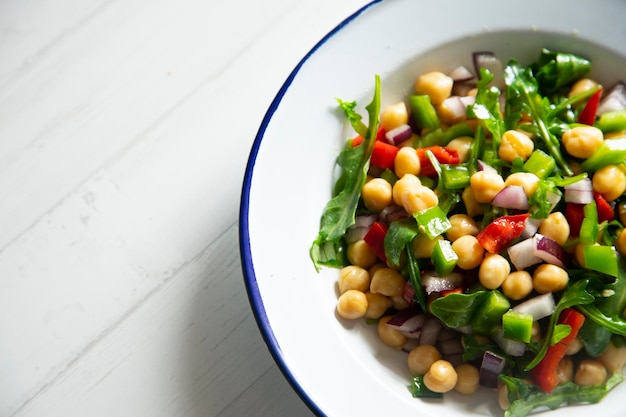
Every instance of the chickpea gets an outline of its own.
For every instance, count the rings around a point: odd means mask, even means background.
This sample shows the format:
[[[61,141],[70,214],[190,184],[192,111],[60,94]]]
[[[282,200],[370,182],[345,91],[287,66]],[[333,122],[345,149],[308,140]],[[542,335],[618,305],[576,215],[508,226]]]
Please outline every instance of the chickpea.
[[[393,302],[387,297],[381,294],[369,292],[365,293],[368,303],[368,307],[364,317],[370,319],[377,319],[383,316],[386,311],[393,306]]]
[[[533,274],[533,287],[538,293],[542,294],[559,291],[565,288],[569,280],[569,276],[566,270],[555,265],[549,264],[540,264],[535,270]]]
[[[569,344],[566,353],[568,355],[574,355],[580,351],[584,346],[584,342],[578,337],[575,337]]]
[[[416,235],[412,242],[412,246],[414,255],[417,259],[431,258],[434,248],[438,240],[443,239],[443,236],[438,236],[434,239],[430,239],[427,235],[419,233],[421,234]]]
[[[557,367],[556,371],[559,384],[561,384],[572,381],[574,376],[574,364],[572,358],[566,356],[566,357],[562,358]]]
[[[574,376],[574,382],[580,386],[590,386],[603,384],[607,376],[607,371],[601,361],[585,359],[578,364],[578,367]]]
[[[508,298],[512,300],[521,300],[530,294],[533,289],[533,284],[531,275],[526,271],[516,271],[509,274],[501,285],[502,293]]]
[[[466,270],[474,269],[480,265],[483,259],[484,253],[484,249],[477,240],[475,236],[469,235],[465,235],[452,242],[452,248],[458,257],[457,266]]]
[[[602,131],[596,127],[590,126],[577,126],[563,133],[562,138],[562,142],[567,152],[574,157],[584,159],[589,158],[602,143],[604,140]]]
[[[408,124],[409,119],[408,112],[405,102],[399,102],[385,108],[380,115],[380,125],[385,131],[389,131],[404,124]]]
[[[407,337],[401,332],[386,324],[393,316],[384,316],[379,320],[377,328],[378,335],[382,342],[386,345],[397,349],[401,349],[407,341]]]
[[[372,250],[369,245],[362,239],[348,245],[346,256],[347,255],[348,260],[352,265],[356,265],[366,269],[374,265],[378,260],[377,256]]]
[[[571,98],[578,94],[585,92],[595,87],[599,84],[597,82],[591,79],[587,78],[583,78],[574,83],[570,90],[568,94],[568,98]]]
[[[408,146],[406,147],[401,147],[395,157],[394,162],[394,171],[398,178],[402,178],[406,174],[411,174],[416,176],[420,174],[421,167],[419,158],[416,151],[413,147]]]
[[[367,310],[368,306],[367,298],[363,292],[356,290],[349,290],[342,294],[341,294],[338,300],[336,309],[339,316],[345,319],[351,320],[360,318],[364,316]]]
[[[564,245],[568,240],[570,233],[570,226],[565,216],[560,212],[556,211],[548,215],[548,216],[541,224],[538,230],[539,233],[552,239],[560,245]]]
[[[513,162],[516,158],[520,158],[525,161],[530,156],[534,149],[534,144],[533,140],[523,133],[515,130],[507,130],[502,136],[501,143],[498,152],[500,158],[508,162]]]
[[[476,199],[473,192],[472,188],[468,186],[463,190],[462,195],[462,199],[466,209],[467,213],[470,217],[474,217],[480,215],[482,215],[484,211],[482,206],[480,204]]]
[[[457,152],[460,162],[466,162],[470,154],[470,147],[473,142],[473,138],[468,136],[461,136],[463,137],[458,137],[449,142],[446,147]]]
[[[611,201],[615,200],[621,196],[626,190],[626,176],[622,170],[617,165],[608,165],[597,170],[592,177],[593,190],[603,195],[606,200]]]
[[[470,178],[470,183],[475,199],[479,203],[490,203],[498,192],[504,188],[504,180],[496,171],[484,170],[474,173]]]
[[[407,212],[411,214],[418,213],[438,205],[439,199],[433,190],[425,186],[421,185],[413,189],[405,192],[402,197],[402,205]]]
[[[371,210],[379,211],[391,204],[392,200],[392,185],[386,180],[382,178],[373,178],[365,183],[361,191],[361,196],[366,207]]]
[[[424,383],[428,389],[434,392],[443,393],[450,391],[454,388],[458,380],[458,376],[454,368],[451,363],[442,359],[433,363],[426,374],[424,376]]]
[[[597,359],[601,361],[608,371],[614,373],[621,372],[623,368],[626,363],[626,346],[617,347],[611,342],[608,347],[606,351],[600,355]]]
[[[402,206],[402,199],[403,195],[409,191],[414,189],[422,185],[421,182],[417,176],[412,174],[406,174],[394,183],[392,191],[392,195],[394,203],[399,206]]]
[[[456,372],[458,377],[457,382],[454,388],[456,391],[462,394],[467,395],[473,394],[479,387],[480,373],[478,369],[474,366],[468,363],[464,363],[456,367]]]
[[[498,402],[502,410],[506,410],[510,405],[510,402],[508,396],[508,391],[507,387],[504,383],[500,382],[498,382],[497,390],[498,398]]]
[[[370,291],[374,293],[378,293],[389,297],[401,295],[405,284],[405,279],[399,272],[393,269],[384,267],[377,270],[371,278]]]
[[[531,197],[536,191],[538,187],[539,178],[533,173],[520,172],[509,174],[504,183],[505,186],[512,185],[517,185],[523,187],[527,197]]]
[[[425,375],[431,367],[433,363],[441,359],[441,355],[435,346],[429,345],[418,345],[409,352],[407,359],[409,369],[412,375]]]
[[[401,294],[397,295],[395,295],[390,297],[391,300],[393,304],[393,308],[399,311],[402,310],[409,308],[409,305]]]
[[[450,97],[453,85],[453,79],[444,73],[437,71],[432,71],[424,74],[418,77],[414,86],[416,94],[423,94],[429,96],[432,104],[436,106],[442,103],[446,98]]]
[[[350,265],[340,269],[338,280],[340,294],[342,294],[349,290],[355,289],[364,292],[368,290],[370,285],[370,276],[368,271],[364,268],[354,265]]]
[[[534,321],[532,325],[531,332],[531,340],[532,342],[536,342],[540,341],[543,337],[541,327],[538,321]]]
[[[478,277],[481,284],[488,289],[498,289],[509,275],[511,270],[509,262],[502,256],[498,254],[486,254],[480,266]]]
[[[480,230],[477,223],[474,219],[469,216],[465,214],[455,214],[450,216],[449,220],[451,224],[451,227],[446,233],[447,238],[452,242],[456,240],[460,237],[466,235],[471,235],[476,236]]]

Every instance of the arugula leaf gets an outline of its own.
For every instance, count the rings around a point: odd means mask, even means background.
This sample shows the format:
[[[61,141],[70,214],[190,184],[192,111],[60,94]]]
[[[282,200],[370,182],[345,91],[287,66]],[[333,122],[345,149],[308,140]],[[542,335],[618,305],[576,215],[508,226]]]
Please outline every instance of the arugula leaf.
[[[431,303],[430,307],[432,314],[439,318],[446,326],[453,328],[463,327],[471,324],[475,311],[483,303],[488,291],[478,291],[470,294],[449,294],[444,297],[438,298]]]
[[[405,247],[407,259],[407,263],[409,274],[409,279],[410,283],[414,290],[415,294],[415,298],[423,311],[427,311],[427,301],[425,292],[422,283],[419,265],[415,257],[411,243],[407,243]]]
[[[544,357],[553,340],[553,335],[557,326],[557,322],[562,311],[567,308],[575,306],[580,307],[584,305],[590,304],[595,301],[595,297],[587,291],[587,286],[589,282],[586,278],[576,282],[566,289],[556,306],[554,311],[550,317],[550,321],[546,331],[546,334],[538,346],[538,351],[534,359],[526,366],[525,370],[529,370],[535,367]],[[556,330],[560,333],[562,331]]]
[[[480,79],[477,84],[477,92],[474,104],[467,107],[467,116],[473,118],[477,118],[483,120],[486,128],[491,132],[493,149],[497,152],[501,141],[501,138],[505,131],[506,127],[500,112],[500,103],[499,101],[501,92],[496,86],[488,86],[495,76],[485,68],[480,68]]]
[[[401,256],[405,249],[406,245],[412,241],[415,236],[419,233],[419,227],[414,218],[406,218],[391,222],[384,239],[385,253],[389,264],[394,267],[399,267]]]
[[[436,392],[430,390],[424,383],[424,375],[415,375],[411,380],[411,384],[408,386],[409,390],[414,398],[434,398],[439,399],[443,398],[443,394]]]
[[[374,94],[373,98],[366,108],[369,116],[369,124],[366,130],[360,120],[360,116],[356,116],[354,110],[355,105],[348,103],[341,106],[358,134],[365,133],[363,142],[360,146],[350,147],[341,152],[338,158],[338,164],[342,170],[340,181],[342,185],[335,196],[328,202],[322,215],[320,228],[317,239],[313,243],[310,250],[310,256],[317,270],[323,265],[335,266],[338,262],[329,251],[329,242],[331,247],[339,248],[341,240],[346,231],[355,221],[355,214],[359,201],[362,186],[365,182],[371,155],[374,145],[378,128],[380,108],[380,78],[376,74]]]
[[[337,99],[338,103],[340,107],[343,111],[346,117],[357,134],[358,134],[364,137],[367,135],[367,127],[362,121],[362,116],[354,110],[356,109],[357,103],[356,101],[346,102],[340,99]]]
[[[584,76],[590,71],[591,67],[590,61],[582,57],[572,54],[552,51],[544,48],[541,53],[537,61],[531,65],[534,71],[540,87],[543,92],[548,93],[553,93],[568,85],[574,81]]]
[[[507,109],[517,109],[517,113],[524,112],[531,116],[534,125],[537,130],[537,135],[543,142],[544,147],[555,160],[559,168],[567,175],[572,175],[573,171],[563,156],[560,146],[560,142],[550,130],[550,126],[556,122],[551,107],[550,101],[539,94],[539,89],[537,80],[530,69],[523,69],[516,60],[512,59],[505,69],[505,79],[507,86]]]
[[[541,407],[546,407],[552,410],[556,409],[564,405],[587,404],[599,402],[616,386],[624,380],[624,375],[615,372],[603,385],[583,386],[579,386],[572,382],[568,382],[558,386],[549,394],[544,391],[538,386],[529,384],[518,378],[504,375],[500,375],[501,381],[506,385],[510,404],[505,412],[504,417],[524,417],[528,415],[535,409]]]

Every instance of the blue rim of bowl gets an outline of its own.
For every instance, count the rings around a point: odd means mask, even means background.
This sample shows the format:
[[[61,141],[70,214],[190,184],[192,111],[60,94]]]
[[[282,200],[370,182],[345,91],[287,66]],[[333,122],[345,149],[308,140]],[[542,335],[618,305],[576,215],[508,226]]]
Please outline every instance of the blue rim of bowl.
[[[249,301],[253,311],[254,317],[273,358],[292,387],[300,397],[315,414],[319,416],[325,415],[318,406],[306,393],[286,364],[279,344],[269,323],[257,283],[250,247],[249,230],[249,208],[250,188],[257,155],[267,127],[287,91],[300,70],[313,54],[330,39],[365,11],[374,5],[385,0],[374,0],[359,9],[340,23],[318,42],[303,58],[292,71],[280,89],[270,105],[263,119],[252,146],[245,172],[241,195],[239,219],[239,243],[242,268]]]

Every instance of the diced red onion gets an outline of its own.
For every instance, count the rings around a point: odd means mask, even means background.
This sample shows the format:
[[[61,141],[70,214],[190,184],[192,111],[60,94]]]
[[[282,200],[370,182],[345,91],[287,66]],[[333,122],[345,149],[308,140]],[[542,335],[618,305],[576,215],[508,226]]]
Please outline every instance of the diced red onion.
[[[480,75],[480,69],[483,68],[487,69],[495,77],[491,83],[491,85],[498,87],[502,91],[504,91],[505,84],[503,67],[501,62],[493,52],[486,51],[474,52],[473,57],[476,74]]]
[[[466,82],[461,83],[455,82],[453,86],[451,94],[457,96],[461,97],[465,97],[469,95],[467,94],[473,89],[477,87],[474,83]]]
[[[466,95],[464,96],[460,96],[459,99],[464,105],[466,107],[475,103],[476,97],[474,96],[470,96]]]
[[[439,334],[442,328],[442,324],[440,320],[434,317],[430,317],[424,322],[421,333],[420,338],[420,345],[430,345],[435,346],[439,337]]]
[[[533,315],[533,320],[536,321],[549,316],[554,312],[556,304],[553,296],[551,292],[545,294],[539,295],[529,299],[513,307],[512,310],[513,310],[519,313],[525,313]]]
[[[557,205],[560,201],[561,199],[561,195],[555,192],[549,191],[546,194],[546,198],[551,204],[550,212],[552,212]]]
[[[523,270],[530,266],[540,263],[543,260],[534,254],[535,241],[531,238],[528,238],[517,243],[509,247],[507,250],[511,262],[517,270]]]
[[[466,105],[459,96],[452,96],[447,98],[443,101],[442,106],[449,110],[450,113],[450,117],[456,120],[464,118],[466,115]]]
[[[498,192],[492,201],[492,204],[497,207],[521,210],[528,210],[529,205],[527,196],[523,186],[517,185],[508,185]]]
[[[415,291],[413,287],[409,281],[406,281],[401,294],[402,299],[410,306],[413,306],[415,297]]]
[[[620,111],[626,109],[626,84],[620,81],[610,88],[603,97],[600,102],[597,110],[597,114],[600,115],[607,112],[614,111]]]
[[[377,220],[378,217],[375,213],[370,215],[361,215],[355,217],[355,223],[347,229],[344,237],[347,243],[350,244],[362,239],[366,235],[373,223]]]
[[[533,247],[533,254],[546,262],[563,268],[565,265],[565,256],[562,247],[554,240],[538,233],[532,237],[535,243]]]
[[[542,223],[544,219],[537,219],[529,217],[526,221],[526,223],[525,227],[520,236],[524,239],[526,239],[532,237],[538,230]]]
[[[430,294],[434,292],[440,292],[454,289],[462,287],[463,283],[463,277],[461,274],[454,272],[444,277],[438,277],[434,271],[424,271],[421,277],[424,288],[427,294]]]
[[[395,204],[390,204],[381,210],[378,216],[378,221],[379,221],[385,224],[389,224],[394,221],[403,218],[411,217],[409,215],[403,207]]]
[[[463,353],[464,349],[459,338],[455,336],[456,337],[449,338],[445,340],[438,342],[439,351],[445,358],[445,356]],[[444,333],[443,329],[440,333]]]
[[[455,82],[464,82],[472,80],[476,77],[474,75],[467,67],[460,65],[451,70],[448,74]]]
[[[412,136],[412,132],[411,127],[407,124],[403,124],[399,126],[386,132],[385,136],[388,142],[393,145],[398,145],[403,142],[407,140]]]
[[[485,162],[479,159],[477,161],[477,167],[478,171],[486,171],[497,172],[497,170],[496,169]]]
[[[502,357],[490,351],[486,351],[483,356],[479,374],[480,385],[491,388],[496,388],[498,384],[499,375],[503,373],[507,361]]]
[[[386,324],[401,332],[410,338],[419,338],[421,332],[426,318],[424,314],[418,311],[410,309],[406,309],[395,314]]]
[[[523,356],[525,352],[526,348],[526,344],[524,342],[512,340],[504,337],[502,329],[493,337],[494,340],[503,351],[505,353],[512,356],[519,357]]]
[[[587,177],[574,183],[564,186],[564,198],[566,202],[574,203],[579,204],[588,204],[594,201],[592,181]]]

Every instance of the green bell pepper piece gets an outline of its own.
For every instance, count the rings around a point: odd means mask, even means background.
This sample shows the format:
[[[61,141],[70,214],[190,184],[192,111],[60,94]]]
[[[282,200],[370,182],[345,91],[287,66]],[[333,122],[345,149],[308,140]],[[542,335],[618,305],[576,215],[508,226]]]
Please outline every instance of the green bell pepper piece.
[[[450,274],[456,266],[458,259],[457,255],[452,248],[451,242],[445,239],[441,239],[436,242],[431,258],[438,276],[442,277]]]
[[[475,311],[471,321],[471,327],[475,333],[483,335],[491,335],[502,325],[502,316],[509,310],[511,306],[509,301],[502,293],[497,290],[492,290],[486,294],[482,302]]]
[[[556,168],[556,163],[553,157],[538,149],[532,152],[532,153],[523,166],[525,171],[534,174],[541,179],[544,179],[548,177],[553,173]]]
[[[420,228],[420,231],[426,234],[431,240],[444,233],[451,228],[451,224],[447,217],[446,213],[438,206],[435,206],[421,212],[414,214],[414,216]]]
[[[503,334],[505,338],[526,343],[531,342],[531,337],[533,321],[533,316],[530,314],[517,312],[513,310],[508,310],[502,317]]]

